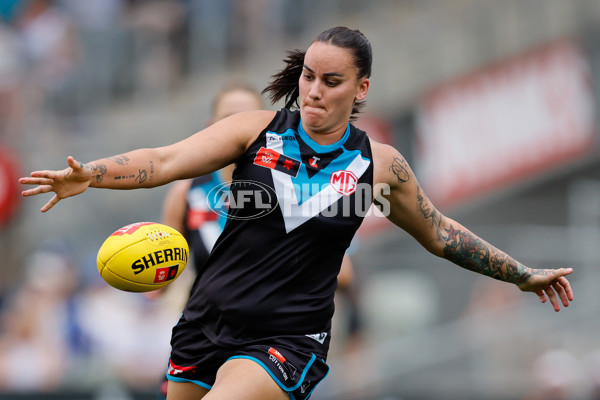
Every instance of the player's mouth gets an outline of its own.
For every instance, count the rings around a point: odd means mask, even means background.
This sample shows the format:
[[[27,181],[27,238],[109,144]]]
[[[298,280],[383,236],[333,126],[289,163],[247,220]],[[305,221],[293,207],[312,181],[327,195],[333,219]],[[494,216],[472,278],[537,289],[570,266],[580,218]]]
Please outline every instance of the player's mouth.
[[[316,113],[321,113],[325,111],[326,111],[324,107],[320,106],[306,104],[304,105],[305,111]]]

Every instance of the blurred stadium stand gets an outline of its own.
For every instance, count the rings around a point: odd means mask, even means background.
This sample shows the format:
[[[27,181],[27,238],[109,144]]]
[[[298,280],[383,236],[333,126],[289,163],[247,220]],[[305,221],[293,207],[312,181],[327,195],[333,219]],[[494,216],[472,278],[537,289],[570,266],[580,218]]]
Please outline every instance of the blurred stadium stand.
[[[457,202],[439,203],[440,210],[531,267],[572,266],[575,300],[569,309],[558,314],[516,289],[460,269],[430,255],[405,233],[385,225],[362,236],[355,257],[365,329],[359,346],[347,351],[334,343],[330,359],[333,371],[311,397],[316,400],[501,399],[594,399],[600,392],[600,347],[597,343],[599,318],[595,290],[600,262],[600,144],[597,121],[600,95],[600,11],[598,0],[371,0],[272,0],[36,1],[0,1],[0,109],[0,145],[17,156],[20,171],[63,167],[67,154],[86,161],[138,147],[162,145],[185,137],[206,125],[212,93],[232,76],[247,79],[262,88],[279,67],[287,49],[306,47],[317,33],[336,24],[360,28],[373,43],[374,67],[366,114],[391,126],[392,140],[413,166],[418,177],[427,172],[420,147],[424,106],[432,94],[480,75],[565,39],[581,49],[592,101],[592,130],[583,150],[524,174],[464,195]],[[157,397],[150,383],[159,376],[154,369],[129,374],[132,365],[119,365],[103,353],[115,334],[97,346],[98,338],[83,339],[71,330],[60,373],[44,384],[40,381],[9,382],[5,352],[10,332],[30,333],[26,324],[15,329],[14,309],[28,314],[33,306],[18,303],[37,265],[31,256],[58,247],[66,267],[59,262],[57,268],[74,268],[78,283],[68,289],[55,320],[70,321],[67,304],[91,304],[96,314],[87,316],[87,324],[109,322],[126,344],[130,326],[98,306],[94,260],[100,242],[115,229],[129,222],[158,219],[166,187],[147,191],[115,192],[89,191],[76,200],[66,200],[45,216],[37,211],[46,199],[23,200],[0,232],[0,399],[152,399]],[[177,300],[154,306],[128,296],[131,313],[162,312],[167,317],[141,320],[146,326],[175,323],[167,314],[178,306]],[[537,157],[548,149],[542,144],[513,150],[521,157]],[[336,318],[339,340],[343,340],[343,309]],[[468,142],[460,144],[467,158],[472,147]],[[37,37],[44,28],[54,35]],[[29,11],[27,21],[20,19],[24,9]],[[503,94],[501,85],[491,93]],[[130,358],[140,356],[131,349]]]

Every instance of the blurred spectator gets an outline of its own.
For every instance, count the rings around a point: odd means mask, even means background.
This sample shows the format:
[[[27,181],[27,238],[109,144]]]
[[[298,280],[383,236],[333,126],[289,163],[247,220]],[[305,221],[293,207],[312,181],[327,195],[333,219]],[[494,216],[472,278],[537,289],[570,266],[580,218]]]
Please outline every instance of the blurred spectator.
[[[117,27],[122,23],[121,19],[124,9],[126,0],[58,0],[58,4],[69,14],[73,22],[80,29],[84,29],[88,31],[103,32],[107,32],[111,29]]]
[[[23,9],[17,21],[18,30],[22,40],[24,53],[29,66],[27,80],[28,86],[27,97],[28,106],[33,108],[29,113],[51,106],[52,111],[61,114],[73,112],[67,108],[74,105],[68,101],[67,94],[68,85],[72,83],[77,66],[80,60],[80,46],[76,30],[72,21],[66,13],[52,0],[29,0]]]
[[[542,354],[535,361],[532,367],[534,381],[532,383],[532,394],[524,399],[527,400],[568,400],[579,399],[583,388],[582,382],[584,384],[580,363],[572,353],[563,349],[552,349]]]
[[[36,251],[27,259],[25,267],[25,280],[23,285],[14,295],[7,306],[6,327],[0,334],[0,388],[19,391],[48,390],[59,387],[71,360],[73,359],[73,352],[81,342],[71,342],[77,325],[70,310],[70,301],[77,286],[77,275],[68,253],[61,247],[48,246]]]
[[[126,73],[130,68],[131,61],[123,25],[123,16],[126,4],[124,0],[59,0],[59,3],[70,17],[72,22],[76,26],[81,44],[81,58],[77,73],[76,79],[73,83],[70,98],[72,102],[79,105],[82,114],[89,113],[93,110],[108,106],[112,100],[125,93],[132,86],[131,79],[132,74]]]
[[[190,38],[189,49],[190,49],[189,60],[190,68],[195,69],[208,65],[221,67],[226,61],[228,45],[235,23],[233,19],[235,8],[235,0],[206,1],[185,0],[185,3],[187,11],[186,15]]]
[[[165,371],[170,352],[169,342],[172,328],[178,319],[182,308],[173,309],[167,297],[154,301],[148,300],[139,294],[120,291],[113,288],[101,280],[96,280],[97,284],[87,290],[81,302],[80,315],[84,332],[91,337],[93,357],[102,365],[100,373],[106,378],[116,378],[130,387],[147,390],[157,385]]]
[[[167,95],[180,85],[181,74],[183,62],[182,56],[186,48],[181,46],[184,29],[184,5],[181,0],[129,0],[126,15],[125,25],[133,30],[133,60],[139,87],[138,97],[145,99]]]
[[[18,134],[21,128],[22,117],[20,96],[22,85],[22,72],[24,68],[24,60],[21,53],[19,45],[19,38],[16,33],[0,21],[0,142],[4,142],[11,147],[15,144]]]
[[[233,56],[232,61],[243,59],[266,46],[282,46],[281,39],[283,36],[282,18],[283,8],[283,2],[279,0],[255,0],[253,1],[237,0],[235,4],[234,22],[229,40],[230,51]]]
[[[24,9],[18,24],[25,48],[26,55],[34,69],[35,75],[43,85],[56,85],[73,69],[76,56],[75,48],[73,44],[73,24],[66,14],[51,0],[31,0]]]

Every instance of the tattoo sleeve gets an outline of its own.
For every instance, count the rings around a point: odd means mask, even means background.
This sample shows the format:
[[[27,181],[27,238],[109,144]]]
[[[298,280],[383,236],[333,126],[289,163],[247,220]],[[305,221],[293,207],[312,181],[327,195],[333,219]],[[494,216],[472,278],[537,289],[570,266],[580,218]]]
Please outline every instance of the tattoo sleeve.
[[[466,269],[500,280],[517,284],[524,282],[531,276],[532,270],[524,266],[502,251],[489,244],[460,225],[444,217],[429,200],[421,187],[417,183],[416,192],[418,212],[423,219],[434,231],[438,239],[437,243],[441,243],[441,255],[448,260]],[[407,183],[411,176],[409,167],[405,159],[398,155],[393,161],[389,169],[393,172],[399,183]],[[436,246],[436,254],[440,255],[440,248]]]
[[[424,193],[420,186],[417,186],[417,199],[420,212],[424,219],[430,223],[431,227],[435,229],[436,232],[439,239],[443,238],[442,234],[441,225],[441,214],[431,203],[427,198]]]
[[[443,228],[442,237],[445,241],[445,246],[443,250],[444,257],[452,262],[469,270],[492,277],[499,280],[518,284],[527,280],[531,274],[527,268],[506,254],[487,243],[469,231],[463,228],[456,229],[451,223],[448,227]]]

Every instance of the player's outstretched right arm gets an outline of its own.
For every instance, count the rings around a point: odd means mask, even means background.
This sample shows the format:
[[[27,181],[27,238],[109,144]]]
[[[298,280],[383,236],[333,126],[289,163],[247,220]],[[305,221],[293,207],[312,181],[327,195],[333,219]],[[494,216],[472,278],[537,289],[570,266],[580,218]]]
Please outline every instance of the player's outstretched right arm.
[[[95,161],[85,164],[76,160],[71,156],[67,157],[67,163],[68,167],[62,170],[43,170],[31,172],[30,177],[24,177],[19,180],[20,184],[37,185],[36,187],[22,192],[23,196],[32,196],[44,193],[55,192],[54,196],[41,208],[42,213],[48,211],[62,199],[74,196],[82,193],[89,187],[96,187],[116,189],[130,189],[136,187],[151,187],[154,173],[154,149],[141,149],[132,152]],[[140,167],[144,159],[150,168]]]
[[[262,130],[274,117],[275,113],[270,111],[242,112],[226,118],[179,142],[163,147],[141,149],[84,164],[71,157],[67,158],[68,167],[62,170],[45,170],[32,172],[29,177],[19,179],[20,184],[37,185],[36,187],[22,192],[25,197],[51,192],[56,194],[41,208],[42,213],[48,211],[62,199],[80,194],[90,187],[121,189],[149,188],[163,185],[172,181],[207,174],[230,164],[242,155]]]

